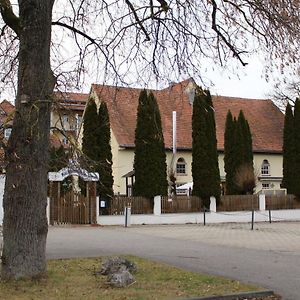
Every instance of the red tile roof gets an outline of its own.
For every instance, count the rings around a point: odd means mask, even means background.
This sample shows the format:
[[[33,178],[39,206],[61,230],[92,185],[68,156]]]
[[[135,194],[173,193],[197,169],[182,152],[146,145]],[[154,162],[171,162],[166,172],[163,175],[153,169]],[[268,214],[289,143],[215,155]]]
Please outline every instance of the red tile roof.
[[[14,108],[15,108],[13,104],[6,100],[3,100],[0,104],[0,109],[6,113],[7,115],[11,113],[12,111],[13,113]]]
[[[12,104],[8,101],[7,100],[3,100],[0,104],[0,122],[1,126],[3,124],[6,126],[11,126],[12,124],[13,117],[13,113],[15,108],[13,104]]]
[[[218,148],[219,152],[224,150],[224,134],[226,115],[230,108],[233,115],[237,116],[240,110],[242,109],[249,123],[251,129],[253,141],[253,148],[254,152],[282,153],[282,143],[284,116],[271,100],[264,100],[217,96],[213,96],[213,103],[215,108]],[[162,121],[164,139],[166,148],[172,148],[172,111],[177,111],[177,149],[190,150],[192,145],[192,129],[191,125],[192,115],[192,107],[189,101],[189,95],[187,92],[192,87],[194,83],[193,79],[189,79],[161,90],[153,91],[156,97],[160,110]],[[106,102],[109,110],[111,126],[113,131],[120,146],[127,147],[134,147],[134,140],[138,99],[141,89],[100,85],[93,84],[92,88],[97,94],[100,100]]]
[[[84,111],[85,106],[89,95],[88,94],[80,93],[60,92],[54,92],[54,95],[59,107],[65,109],[69,110]]]

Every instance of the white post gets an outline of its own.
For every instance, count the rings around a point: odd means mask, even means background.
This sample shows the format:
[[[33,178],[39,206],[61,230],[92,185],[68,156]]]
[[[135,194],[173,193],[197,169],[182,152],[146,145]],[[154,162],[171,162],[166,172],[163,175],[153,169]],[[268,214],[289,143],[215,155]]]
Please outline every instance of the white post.
[[[172,114],[173,131],[172,134],[173,132],[173,154],[177,153],[176,152],[176,125],[177,127],[176,118],[176,111],[173,111]]]
[[[216,214],[216,198],[213,196],[211,196],[210,199],[210,212],[215,212]]]
[[[259,194],[259,210],[261,211],[265,211],[266,209],[266,207],[265,194]]]
[[[161,215],[161,196],[159,195],[160,196],[155,196],[154,199],[154,212],[153,210],[154,215],[158,216]]]
[[[2,226],[4,213],[3,208],[3,198],[4,194],[5,180],[5,175],[0,175],[0,226],[1,224]]]
[[[99,219],[98,221],[99,215],[99,203],[100,205],[99,200],[99,196],[97,196],[96,199],[96,224],[99,224]]]
[[[131,208],[130,206],[126,206],[125,209],[124,213],[125,219],[125,227],[130,227],[131,225]]]
[[[47,204],[46,211],[48,223],[49,226],[50,222],[50,197],[47,197]]]

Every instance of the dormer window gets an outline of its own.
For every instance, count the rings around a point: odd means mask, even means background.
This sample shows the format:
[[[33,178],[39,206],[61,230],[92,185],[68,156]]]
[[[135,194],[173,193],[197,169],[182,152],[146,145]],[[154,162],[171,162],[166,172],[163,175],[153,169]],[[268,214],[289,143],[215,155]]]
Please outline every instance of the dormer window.
[[[264,160],[261,166],[261,176],[270,176],[270,165],[268,161],[269,160]]]
[[[184,159],[183,158],[179,158],[177,161],[176,167],[176,171],[177,175],[186,175],[186,163]]]

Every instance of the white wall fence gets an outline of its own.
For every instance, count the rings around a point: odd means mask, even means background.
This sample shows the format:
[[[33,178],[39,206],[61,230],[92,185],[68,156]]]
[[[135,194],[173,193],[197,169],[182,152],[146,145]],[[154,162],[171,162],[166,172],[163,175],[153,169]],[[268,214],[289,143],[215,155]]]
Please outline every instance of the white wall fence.
[[[216,201],[214,197],[211,197],[210,207],[210,211],[205,213],[205,217],[203,212],[195,213],[181,213],[161,214],[161,197],[157,196],[154,200],[154,205],[153,214],[128,214],[127,223],[128,226],[132,225],[155,224],[159,225],[164,224],[203,224],[205,219],[206,224],[219,223],[233,223],[231,222],[243,223],[252,222],[252,211],[216,212]],[[271,221],[300,221],[300,209],[293,209],[289,210],[271,210]],[[125,225],[125,215],[99,215],[99,199],[97,196],[96,206],[97,220],[97,224],[106,225]],[[259,195],[259,211],[255,211],[254,216],[254,222],[264,222],[269,221],[269,211],[266,210],[266,206],[265,195]],[[5,177],[0,175],[0,225],[2,225],[3,219],[3,197],[5,181]],[[50,213],[49,204],[49,198],[48,200],[47,215],[49,220]]]
[[[154,200],[154,205],[153,214],[129,214],[127,221],[128,226],[132,225],[155,224],[159,225],[166,224],[204,224],[204,217],[206,224],[219,223],[230,223],[234,222],[241,223],[247,223],[252,221],[252,211],[216,212],[216,199],[211,196],[210,211],[205,213],[201,212],[197,213],[187,213],[165,214],[161,214],[161,197],[157,196]],[[271,221],[300,221],[300,209],[295,209],[291,210],[271,210]],[[103,225],[125,225],[125,215],[99,215],[97,210],[97,223]],[[269,211],[266,211],[266,206],[265,195],[261,194],[259,197],[259,211],[254,211],[254,222],[264,222],[269,221]]]

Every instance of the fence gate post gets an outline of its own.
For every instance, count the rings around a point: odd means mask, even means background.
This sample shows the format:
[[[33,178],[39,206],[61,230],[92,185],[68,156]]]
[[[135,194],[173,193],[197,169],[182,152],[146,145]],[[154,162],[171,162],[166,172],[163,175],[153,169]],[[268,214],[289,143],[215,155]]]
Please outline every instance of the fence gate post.
[[[98,195],[96,198],[95,205],[96,205],[95,209],[96,213],[96,218],[95,223],[98,224],[99,224],[98,220],[99,216],[99,210],[100,200]]]
[[[48,223],[49,226],[50,224],[50,197],[47,197],[47,206],[46,211]]]
[[[161,215],[161,196],[155,196],[154,199],[154,207],[153,211],[154,215],[158,215],[157,216]]]
[[[213,196],[211,196],[210,199],[210,212],[215,212],[216,214],[216,198]]]
[[[259,194],[259,210],[261,211],[265,211],[266,209],[266,207],[265,194]]]

